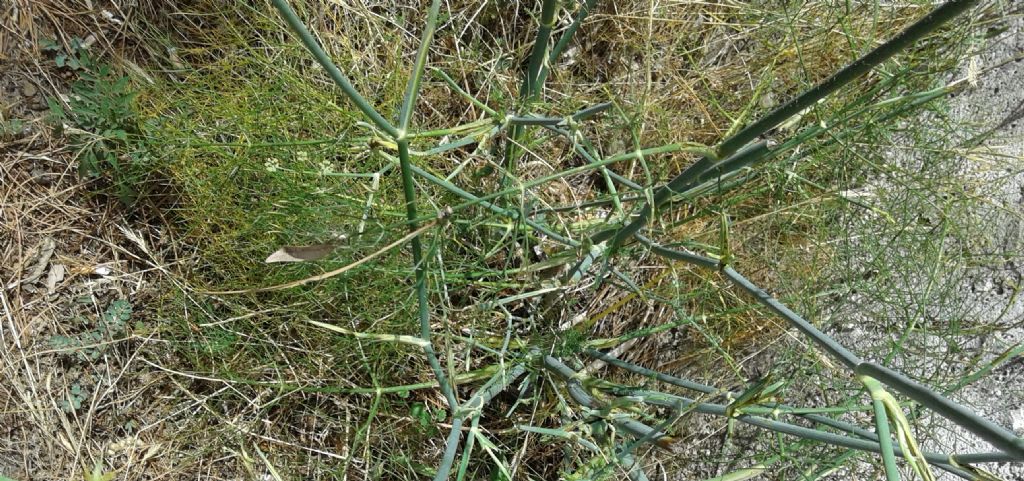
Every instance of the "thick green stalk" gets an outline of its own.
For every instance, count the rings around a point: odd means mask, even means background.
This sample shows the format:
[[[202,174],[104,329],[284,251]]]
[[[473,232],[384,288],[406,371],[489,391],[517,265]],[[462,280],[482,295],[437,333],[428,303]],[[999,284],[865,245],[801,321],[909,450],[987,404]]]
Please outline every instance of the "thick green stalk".
[[[452,428],[446,442],[446,448],[442,456],[442,459],[434,478],[434,481],[443,481],[448,479],[450,470],[455,458],[461,438],[461,431],[463,420],[461,417],[455,417],[452,422]]]
[[[334,63],[320,46],[301,20],[297,16],[286,0],[272,0],[273,5],[275,6],[291,29],[297,33],[305,47],[309,50],[317,61],[327,72],[332,79],[343,91],[348,97],[376,126],[391,136],[397,136],[398,130],[382,116],[361,96],[348,79]]]
[[[984,463],[989,463],[1012,462],[1019,461],[1019,459],[1002,452],[978,452],[980,453],[959,454],[952,457],[956,462],[961,464]]]
[[[866,376],[861,378],[861,382],[865,385],[871,397],[873,409],[875,416],[876,432],[880,447],[887,481],[900,481],[900,475],[896,463],[888,418],[883,400],[884,389],[878,381],[872,378]]]
[[[400,113],[399,127],[393,135],[397,144],[409,230],[416,230],[417,222],[416,194],[410,157],[409,144],[406,134],[418,94],[423,72],[436,23],[440,0],[434,0],[428,13],[428,17],[414,65],[408,81],[405,97]],[[444,372],[431,341],[430,309],[427,291],[426,264],[422,254],[422,241],[418,235],[411,240],[415,279],[414,288],[417,296],[420,337],[428,343],[423,347],[429,363],[452,413],[458,409],[458,402]]]
[[[744,423],[781,433],[827,444],[880,454],[882,449],[879,442],[840,435],[748,414],[740,414],[732,418]],[[639,397],[644,402],[680,410],[692,410],[700,413],[726,417],[727,405],[699,402],[685,397],[634,389],[620,389],[621,394]],[[965,479],[974,480],[970,473],[949,464],[951,460],[964,464],[967,455],[949,455],[938,453],[924,452],[924,457],[927,461]],[[894,454],[908,460],[912,456],[900,448],[893,446]],[[1006,461],[1005,457],[991,456],[985,452],[987,462]]]
[[[520,93],[525,104],[535,102],[539,97],[543,87],[543,81],[540,74],[542,68],[547,59],[548,46],[558,4],[558,0],[543,0],[539,25],[530,56],[527,70]]]
[[[870,376],[970,431],[1017,460],[1024,460],[1024,439],[944,397],[928,388],[886,367],[870,362],[864,362],[856,367],[856,373],[861,376]]]
[[[572,399],[582,406],[596,410],[601,408],[602,404],[589,393],[581,383],[579,374],[557,359],[549,355],[543,355],[541,359],[540,365],[565,383],[566,389]],[[655,445],[667,448],[673,439],[661,433],[654,432],[653,428],[625,416],[614,416],[609,420],[620,429],[634,437],[651,439]]]
[[[408,141],[405,134],[419,87],[430,41],[432,37],[440,1],[434,0],[415,65],[410,78],[405,100],[400,116],[402,129],[397,129],[379,114],[355,89],[347,78],[330,59],[285,0],[273,0],[274,5],[291,28],[298,34],[302,42],[315,58],[360,110],[380,128],[395,139],[398,146],[409,229],[414,232],[416,225],[415,188],[413,184]],[[418,236],[411,240],[415,270],[415,285],[419,306],[418,312],[420,324],[421,337],[429,342],[431,334],[429,308],[427,296],[425,268],[422,256],[422,244]],[[439,387],[453,410],[457,408],[457,401],[432,345],[428,344],[423,348],[438,381]]]
[[[979,0],[951,0],[935,9],[890,40],[798,96],[788,101],[760,119],[720,143],[718,149],[720,156],[724,156],[753,140],[779,124],[828,96],[871,70],[935,30],[940,26],[958,16]]]
[[[748,280],[737,272],[732,267],[726,266],[722,270],[725,275],[738,286],[745,290],[761,303],[786,320],[817,344],[822,349],[853,371],[861,362],[860,358],[820,330]]]
[[[540,76],[540,71],[547,57],[548,45],[559,0],[543,0],[540,21],[527,67],[520,90],[521,108],[529,110],[530,105],[539,98],[543,88],[543,82]],[[524,126],[512,124],[505,152],[505,164],[507,172],[515,172],[515,168],[520,149],[518,145],[522,138],[525,131]],[[503,188],[506,184],[507,176],[503,174],[499,185]]]
[[[548,62],[542,66],[540,73],[540,84],[544,83],[550,71],[550,66],[556,62],[573,37],[580,26],[585,20],[589,14],[597,4],[597,0],[587,0],[580,6],[571,25],[564,30],[559,39],[552,48],[548,56]]]
[[[951,0],[930,13],[889,41],[875,49],[809,90],[785,103],[760,119],[719,143],[716,154],[718,158],[730,156],[740,148],[794,115],[807,108],[863,75],[945,23],[963,12],[978,0]],[[659,202],[659,198],[666,198],[672,195],[669,190],[657,194],[653,204],[647,204],[632,222],[618,231],[614,237],[613,248],[620,246],[648,222],[652,214],[663,201]],[[715,163],[714,157],[705,156],[674,179],[685,179],[700,175]]]
[[[458,408],[458,403],[441,365],[431,342],[432,332],[430,324],[430,312],[426,281],[426,267],[422,253],[422,243],[420,237],[416,235],[410,243],[412,251],[415,274],[414,287],[417,297],[418,308],[417,312],[420,328],[420,338],[428,342],[423,348],[433,372],[438,381],[439,387],[449,404],[449,409],[454,410]],[[398,146],[404,196],[406,201],[406,213],[410,230],[416,230],[417,210],[415,203],[415,189],[409,155],[408,140],[402,139],[397,142]]]
[[[400,113],[397,140],[406,135],[412,115],[415,109],[415,103],[417,99],[424,70],[429,52],[429,48],[435,31],[440,4],[440,0],[434,0],[430,7],[426,24],[423,31],[420,44],[414,64],[407,86],[402,107]]]

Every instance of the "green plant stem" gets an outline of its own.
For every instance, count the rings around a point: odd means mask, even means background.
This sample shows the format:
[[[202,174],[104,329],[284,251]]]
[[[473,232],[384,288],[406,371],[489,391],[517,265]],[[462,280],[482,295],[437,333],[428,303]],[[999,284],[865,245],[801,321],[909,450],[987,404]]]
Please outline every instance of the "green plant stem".
[[[676,386],[706,394],[716,395],[725,393],[725,392],[710,386],[669,375],[624,361],[610,354],[592,349],[588,349],[584,351],[586,355],[617,367]]]
[[[773,145],[766,141],[760,141],[749,145],[724,160],[699,171],[692,172],[688,169],[654,192],[652,199],[641,209],[636,218],[627,225],[617,230],[611,230],[600,233],[593,238],[594,243],[602,242],[611,237],[611,253],[613,253],[646,224],[656,210],[667,202],[675,195],[685,194],[698,186],[713,180],[718,179],[758,162],[765,160],[772,154],[770,150]]]
[[[963,12],[978,0],[951,0],[927,15],[889,41],[875,49],[809,90],[785,103],[760,119],[719,143],[715,156],[705,156],[678,175],[673,181],[682,181],[699,175],[713,165],[715,159],[730,156],[740,148],[779,124],[831,94],[861,76],[945,23]],[[614,236],[612,252],[646,224],[654,210],[659,206],[671,195],[670,190],[656,193],[654,201],[646,205],[632,222],[618,231]]]
[[[357,431],[350,448],[349,452],[354,453],[358,452],[361,442],[368,431],[377,413],[382,396],[379,390],[374,397],[369,410],[366,421]],[[355,457],[354,455],[346,457],[341,473],[347,473],[351,462]]]
[[[618,455],[618,459],[619,461],[627,471],[627,475],[630,481],[650,481],[641,465],[632,454],[626,452]]]
[[[889,422],[885,406],[882,399],[883,388],[877,380],[865,376],[861,377],[861,381],[867,389],[871,397],[873,409],[875,416],[876,432],[880,447],[887,481],[900,481],[900,474],[896,462],[890,430]]]
[[[392,135],[397,144],[406,210],[406,215],[411,231],[416,229],[417,220],[416,195],[409,150],[409,141],[406,135],[418,95],[430,45],[437,22],[440,0],[434,0],[428,12],[428,16],[412,71],[409,78],[405,95],[399,118],[399,128]],[[430,309],[427,291],[426,266],[422,253],[422,243],[419,235],[412,239],[411,244],[415,274],[415,290],[417,298],[420,336],[427,343],[423,348],[440,389],[449,404],[449,409],[453,415],[458,408],[458,401],[437,356],[431,340]],[[446,449],[447,468],[451,466],[451,459],[447,459],[448,453]],[[454,444],[458,442],[457,432],[456,436]],[[450,457],[455,457],[453,449]],[[445,478],[447,478],[447,469],[445,469]]]
[[[411,170],[417,175],[467,201],[470,205],[477,204],[497,214],[513,220],[518,220],[522,218],[524,224],[560,243],[573,247],[579,246],[579,242],[575,241],[556,232],[547,226],[528,218],[523,218],[518,211],[503,208],[460,188],[452,183],[434,175],[427,171],[415,165],[410,165]],[[396,158],[384,153],[380,153],[386,158],[396,163]]]
[[[436,475],[435,480],[447,479],[459,442],[459,431],[465,417],[471,418],[471,425],[473,429],[477,428],[482,409],[499,393],[525,373],[527,367],[523,364],[517,364],[507,371],[499,366],[496,373],[489,381],[479,388],[475,394],[454,413],[453,428],[448,438],[445,452]],[[472,448],[474,440],[474,436],[468,436],[466,452],[459,469],[458,479],[463,479],[468,463],[468,455]]]
[[[464,479],[467,472],[471,456],[475,443],[475,436],[469,435],[471,436],[467,436],[467,441],[457,473],[456,478],[457,481],[461,481]],[[472,431],[477,429],[478,427],[480,416],[478,415],[473,417],[472,416],[470,430]]]
[[[528,111],[531,104],[539,98],[543,89],[543,82],[540,76],[540,72],[545,60],[556,11],[559,4],[558,0],[543,0],[539,22],[538,30],[535,37],[527,67],[520,90],[521,108]],[[525,132],[524,126],[512,124],[505,152],[505,167],[508,172],[514,172],[520,149],[519,145]],[[503,174],[499,183],[500,188],[505,187],[508,176]]]
[[[422,35],[419,47],[408,83],[400,113],[398,129],[396,140],[401,140],[408,130],[412,115],[415,109],[415,103],[419,92],[423,74],[429,52],[429,48],[436,28],[438,14],[440,6],[440,0],[433,0],[429,9],[426,23]]]
[[[457,416],[470,416],[479,415],[480,410],[485,406],[498,394],[514,382],[526,372],[526,366],[523,364],[517,364],[506,371],[500,368],[489,381],[479,388],[476,394],[460,406]]]
[[[689,145],[677,144],[669,144],[663,146],[625,153],[606,158],[597,162],[568,169],[542,177],[523,182],[517,186],[500,190],[483,196],[479,196],[474,200],[453,206],[452,211],[458,211],[497,198],[513,193],[520,192],[562,178],[594,170],[604,166],[636,158],[640,156],[646,156],[683,151],[694,151],[693,147]]]
[[[440,76],[453,89],[482,110],[493,117],[498,117],[498,112],[491,108],[481,101],[477,99],[467,92],[460,86],[448,75],[440,69],[432,68],[432,70]]]
[[[580,405],[593,410],[598,410],[602,407],[601,403],[590,394],[583,386],[580,380],[581,376],[556,358],[545,354],[541,359],[540,365],[565,383],[566,389],[572,399]],[[667,448],[673,438],[660,433],[652,433],[653,428],[632,419],[627,416],[612,416],[610,421],[625,432],[637,438],[647,437],[660,447]]]
[[[564,124],[565,119],[557,117],[520,116],[510,116],[507,120],[508,124],[514,126],[552,126]]]
[[[423,348],[433,372],[438,381],[439,388],[449,404],[449,409],[453,411],[458,408],[458,403],[433,347],[429,305],[426,282],[426,267],[422,253],[422,243],[419,236],[415,236],[410,243],[412,251],[415,274],[414,289],[416,293],[418,305],[418,316],[420,328],[420,338],[428,342]],[[402,139],[398,141],[399,156],[406,208],[406,214],[410,229],[415,231],[417,223],[417,211],[415,203],[415,187],[413,182],[411,165],[409,159],[408,140]]]
[[[291,29],[299,35],[301,41],[332,79],[343,91],[348,98],[379,128],[393,137],[397,136],[398,130],[382,116],[361,96],[341,70],[336,66],[296,14],[286,0],[272,0],[272,2]]]
[[[985,439],[1004,452],[1006,458],[1012,460],[1024,460],[1024,439],[1017,437],[1012,433],[977,415],[923,386],[883,366],[868,362],[862,362],[858,357],[741,275],[728,265],[721,270],[729,279],[752,295],[759,301],[813,340],[824,350],[859,375],[875,378]],[[968,456],[983,456],[988,460],[993,455],[989,453]],[[979,459],[973,457],[966,459]]]
[[[452,420],[452,428],[446,442],[446,447],[434,478],[434,481],[442,481],[447,480],[459,446],[461,438],[461,431],[463,423],[463,418],[457,417]]]
[[[767,307],[781,317],[787,320],[790,324],[812,340],[822,349],[852,370],[861,362],[860,358],[807,321],[741,275],[730,266],[726,266],[722,270],[723,274],[733,282],[751,295],[759,302]]]
[[[1017,460],[1024,460],[1024,438],[1018,437],[1011,432],[979,416],[975,413],[895,371],[872,362],[864,362],[856,366],[855,372],[861,376],[868,376],[881,382],[970,431]]]
[[[540,81],[543,85],[550,71],[550,66],[554,64],[568,45],[579,28],[586,19],[597,3],[597,0],[585,0],[576,13],[573,21],[562,33],[558,40],[550,51],[548,58],[547,64],[543,65],[540,74]]]
[[[574,150],[590,163],[596,164],[601,161],[594,156],[597,154],[591,154],[579,140],[570,131],[554,126],[546,126],[547,129],[564,136],[573,144]],[[643,186],[619,174],[602,167],[603,173],[607,172],[607,176],[613,179],[623,185],[635,190],[644,190]],[[609,188],[610,191],[615,189]]]
[[[532,49],[527,70],[520,93],[524,103],[528,104],[536,101],[539,97],[543,87],[543,80],[540,74],[542,68],[547,58],[548,46],[558,4],[558,0],[543,0],[539,25]]]
[[[834,358],[840,361],[853,371],[861,362],[860,358],[787,307],[741,275],[730,266],[725,266],[720,269],[726,277],[753,296],[757,301],[766,306],[810,338]],[[672,259],[686,261],[702,267],[710,267],[709,258],[664,248],[651,251]],[[652,242],[650,245],[657,245]]]
[[[589,118],[609,109],[614,105],[610,102],[602,102],[579,110],[570,116],[570,120],[574,122],[578,122]]]
[[[610,108],[612,104],[608,102],[603,102],[580,110],[573,114],[567,117],[549,117],[532,115],[514,116],[510,116],[506,118],[506,122],[511,125],[557,126],[562,126],[585,120]]]
[[[867,452],[881,453],[881,445],[876,441],[870,441],[808,428],[749,414],[739,414],[732,418],[744,423],[805,439]],[[701,413],[725,417],[727,406],[718,404],[699,402],[685,397],[630,388],[611,391],[641,398],[643,402],[681,410],[689,409]],[[979,455],[953,455],[925,452],[924,456],[927,461],[965,479],[974,480],[970,473],[949,464],[951,460],[959,464],[966,464],[967,460],[977,461]],[[983,453],[985,462],[993,462],[1006,461],[1005,457],[994,456],[990,453]],[[893,453],[907,460],[910,456],[900,448],[893,446]]]
[[[730,395],[734,398],[738,397],[740,393],[733,393],[710,386],[669,375],[624,361],[606,353],[592,349],[588,349],[583,352],[589,356],[625,370],[661,381],[676,386],[710,395]],[[756,414],[762,412],[766,414],[775,413],[794,414],[814,422],[827,426],[874,441],[878,441],[877,436],[871,432],[849,423],[813,413],[806,413],[798,412],[798,408],[782,404],[768,408],[763,408],[750,407],[745,409],[749,413]]]
[[[649,248],[654,254],[674,260],[682,261],[697,265],[705,268],[716,269],[719,265],[719,261],[712,258],[676,249],[672,249],[661,246],[640,233],[635,235],[638,241]]]
[[[544,128],[563,136],[571,143],[575,151],[587,161],[592,164],[598,164],[596,149],[576,130],[566,130],[558,126],[546,125]],[[624,216],[625,214],[622,208],[620,196],[613,180],[636,190],[643,190],[643,187],[627,178],[620,175],[603,166],[598,167],[605,181],[611,201],[617,214]],[[595,151],[593,155],[587,149]]]
[[[720,143],[718,149],[719,156],[724,156],[744,145],[786,120],[831,94],[863,75],[965,11],[969,7],[975,4],[978,0],[950,0],[925,16],[888,41],[798,96],[786,102],[771,112]]]
[[[516,429],[537,434],[556,437],[568,440],[574,442],[595,453],[600,453],[601,449],[594,443],[581,437],[578,433],[570,432],[560,429],[545,428],[525,425],[517,425]]]

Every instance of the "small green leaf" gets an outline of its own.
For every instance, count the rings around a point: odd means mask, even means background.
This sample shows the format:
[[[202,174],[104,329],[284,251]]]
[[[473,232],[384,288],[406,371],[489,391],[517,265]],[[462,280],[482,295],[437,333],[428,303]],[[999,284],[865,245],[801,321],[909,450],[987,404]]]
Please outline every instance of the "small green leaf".
[[[66,115],[63,107],[55,98],[51,97],[47,97],[46,100],[50,113],[53,117],[61,119],[65,119]]]
[[[83,470],[83,477],[84,481],[112,481],[116,475],[116,471],[112,471],[104,472],[103,469],[102,464],[98,463],[93,468],[91,472],[88,470]]]
[[[414,419],[419,421],[420,425],[424,427],[430,425],[430,416],[426,413],[426,409],[424,403],[415,403],[410,410],[410,416]]]
[[[43,38],[39,43],[40,48],[44,51],[48,51],[52,52],[54,51],[58,51],[62,48],[55,39]],[[0,481],[3,481],[3,477],[0,475]]]

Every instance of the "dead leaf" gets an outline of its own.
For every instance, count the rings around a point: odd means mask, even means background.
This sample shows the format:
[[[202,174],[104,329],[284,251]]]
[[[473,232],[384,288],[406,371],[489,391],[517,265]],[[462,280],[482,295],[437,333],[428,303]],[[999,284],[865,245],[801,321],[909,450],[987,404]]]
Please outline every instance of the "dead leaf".
[[[161,452],[162,445],[160,442],[150,446],[140,461],[145,461],[152,458]]]
[[[217,291],[197,291],[207,294],[219,295],[228,294],[242,294],[258,292],[263,292],[287,289],[322,280],[339,275],[357,267],[381,255],[390,250],[411,240],[425,231],[437,225],[443,219],[438,219],[427,223],[412,231],[403,237],[387,245],[369,255],[349,264],[329,272],[299,280],[273,286],[239,290]]]
[[[331,254],[339,245],[330,243],[305,246],[285,246],[270,255],[265,261],[267,263],[303,262],[319,260]]]
[[[57,284],[64,280],[65,276],[65,267],[61,264],[52,264],[46,279],[47,292],[51,294],[55,292]]]
[[[56,248],[56,243],[54,239],[50,237],[45,237],[38,245],[31,249],[29,256],[25,256],[30,260],[23,261],[23,266],[29,262],[33,262],[34,264],[29,273],[20,280],[16,280],[8,285],[6,289],[11,289],[21,284],[29,284],[36,281],[43,275]]]

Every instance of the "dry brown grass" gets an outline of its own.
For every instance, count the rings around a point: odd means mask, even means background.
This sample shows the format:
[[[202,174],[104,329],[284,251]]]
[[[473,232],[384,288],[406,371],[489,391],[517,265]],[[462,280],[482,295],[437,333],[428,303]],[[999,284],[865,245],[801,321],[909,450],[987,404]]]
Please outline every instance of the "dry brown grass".
[[[104,472],[115,469],[122,479],[137,479],[145,472],[155,475],[168,470],[167,447],[175,442],[161,421],[172,412],[172,403],[157,401],[173,393],[167,377],[143,364],[141,356],[159,342],[151,335],[131,327],[115,336],[90,339],[88,346],[57,345],[52,340],[93,331],[110,302],[126,298],[139,313],[154,295],[154,285],[166,266],[157,260],[168,240],[158,227],[132,221],[117,205],[91,195],[92,187],[78,178],[75,154],[47,122],[45,97],[57,97],[67,89],[67,74],[56,69],[40,48],[41,39],[54,39],[68,46],[74,36],[92,42],[94,51],[119,52],[126,37],[124,25],[107,20],[103,11],[125,18],[115,4],[79,2],[17,0],[0,8],[0,89],[3,93],[0,120],[20,119],[21,128],[0,137],[0,292],[2,307],[0,338],[0,422],[4,441],[0,446],[0,473],[16,479],[75,479],[98,464]],[[80,358],[79,352],[98,352],[96,358]],[[80,410],[65,407],[70,401],[82,404]]]

